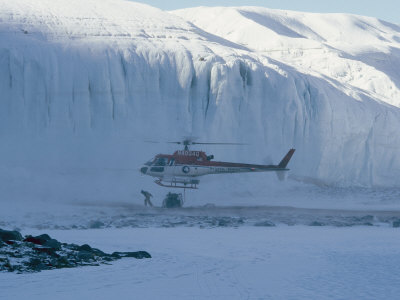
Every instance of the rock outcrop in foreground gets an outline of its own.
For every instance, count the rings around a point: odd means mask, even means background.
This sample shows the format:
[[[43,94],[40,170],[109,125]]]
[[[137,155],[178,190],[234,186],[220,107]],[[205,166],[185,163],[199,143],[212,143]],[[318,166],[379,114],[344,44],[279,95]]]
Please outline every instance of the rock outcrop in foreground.
[[[20,273],[31,272],[39,272],[43,270],[78,267],[79,266],[96,266],[110,262],[125,257],[131,257],[139,259],[146,258],[151,258],[151,256],[147,251],[127,252],[116,252],[109,254],[85,244],[80,246],[75,244],[62,243],[46,234],[35,236],[28,235],[24,237],[17,231],[9,231],[0,229],[0,271],[16,272]]]

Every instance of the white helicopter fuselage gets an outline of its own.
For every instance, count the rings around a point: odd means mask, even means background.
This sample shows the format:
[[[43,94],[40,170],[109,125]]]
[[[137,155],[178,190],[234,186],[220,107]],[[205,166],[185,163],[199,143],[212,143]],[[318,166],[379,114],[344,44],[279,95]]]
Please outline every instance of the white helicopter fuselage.
[[[186,184],[198,184],[200,180],[194,180],[194,178],[211,174],[237,173],[252,172],[260,172],[275,171],[280,173],[280,171],[287,171],[286,166],[295,150],[291,149],[278,165],[262,165],[212,161],[213,156],[207,156],[203,151],[177,151],[172,155],[159,154],[152,160],[147,163],[140,169],[141,173],[147,175],[158,178],[157,184],[165,186],[162,182],[174,183],[174,187],[186,187]],[[183,184],[183,186],[176,186],[177,182]]]

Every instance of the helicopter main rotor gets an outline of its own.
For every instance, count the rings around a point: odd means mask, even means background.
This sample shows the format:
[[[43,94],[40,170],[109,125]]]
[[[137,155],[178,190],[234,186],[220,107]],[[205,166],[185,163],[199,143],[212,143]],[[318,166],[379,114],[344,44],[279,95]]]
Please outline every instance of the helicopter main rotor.
[[[166,143],[175,144],[184,145],[184,150],[187,151],[189,150],[189,146],[192,145],[247,145],[243,143],[229,143],[221,142],[223,143],[217,142],[195,142],[189,139],[186,139],[182,141],[171,141]]]

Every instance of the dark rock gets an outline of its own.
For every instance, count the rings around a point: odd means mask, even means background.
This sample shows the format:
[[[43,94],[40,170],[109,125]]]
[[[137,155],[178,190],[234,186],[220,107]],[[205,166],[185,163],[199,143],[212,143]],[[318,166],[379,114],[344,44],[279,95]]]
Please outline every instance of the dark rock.
[[[61,257],[59,257],[53,265],[57,268],[66,268],[71,267],[74,265],[69,262],[67,257],[63,256]]]
[[[0,264],[0,270],[4,270],[9,272],[13,272],[14,270],[14,268],[11,264],[7,258],[4,258],[2,264]]]
[[[0,239],[5,242],[8,241],[13,240],[18,241],[22,241],[22,235],[17,231],[9,231],[0,229]]]
[[[89,224],[89,228],[93,229],[97,229],[105,227],[105,224],[103,222],[96,220],[95,221],[91,221]]]
[[[324,226],[324,224],[318,221],[312,221],[314,222],[310,223],[310,226]]]
[[[51,240],[51,237],[47,234],[43,234],[38,236],[35,238],[45,241]]]
[[[92,250],[92,249],[88,244],[84,244],[84,245],[78,247],[77,250],[80,251],[86,251],[91,252]]]
[[[275,224],[267,220],[266,221],[255,223],[254,226],[263,227],[274,227],[275,225]]]
[[[118,259],[122,258],[121,257],[119,253],[121,252],[113,252],[111,255],[111,257]]]
[[[131,257],[139,259],[147,258],[151,258],[151,256],[148,252],[144,251],[137,251],[135,252],[115,252],[110,256],[119,257]]]
[[[79,248],[80,246],[76,244],[71,244],[63,243],[62,246],[67,249],[78,251],[79,251]]]
[[[0,271],[6,271],[22,273],[29,272],[38,272],[45,270],[82,266],[106,264],[112,261],[126,257],[141,259],[146,258],[151,258],[151,256],[147,251],[127,252],[115,252],[111,255],[85,244],[80,246],[75,244],[60,243],[46,234],[36,236],[26,236],[24,241],[12,240],[7,240],[4,242],[0,238]],[[18,238],[18,232],[13,238]]]
[[[95,248],[94,249],[93,247],[91,252],[95,255],[100,256],[100,257],[107,256],[107,254],[100,250]]]
[[[28,242],[39,245],[43,245],[42,241],[31,236],[28,236],[22,241],[27,242]]]
[[[29,267],[30,270],[35,271],[39,271],[44,270],[49,268],[44,264],[43,264],[41,259],[37,258],[32,258],[27,262],[25,263],[27,267]]]
[[[400,226],[400,220],[395,220],[394,222],[393,220],[392,226],[395,228],[399,228]]]
[[[229,226],[231,222],[229,222],[231,221],[225,218],[220,218],[222,219],[217,220],[217,226],[224,227]]]
[[[109,262],[114,260],[116,258],[114,258],[110,255],[106,255],[108,256],[104,256],[103,259],[105,261]]]
[[[81,260],[88,261],[95,258],[95,255],[92,253],[91,252],[82,250],[83,251],[79,251],[77,255],[77,258]]]
[[[374,221],[374,216],[372,215],[364,215],[366,216],[362,216],[360,219],[361,221],[365,221],[367,223],[369,222],[370,223]]]
[[[35,247],[32,249],[38,252],[47,254],[51,256],[58,257],[60,256],[56,253],[54,248],[37,247]]]
[[[40,245],[59,250],[61,249],[61,243],[56,240],[57,239],[52,239],[49,235],[45,234],[40,235],[35,237],[29,235],[22,241],[27,242],[29,242],[38,245]]]
[[[51,239],[47,241],[44,244],[44,246],[48,247],[58,250],[62,249],[61,248],[61,243],[59,242],[55,239]]]

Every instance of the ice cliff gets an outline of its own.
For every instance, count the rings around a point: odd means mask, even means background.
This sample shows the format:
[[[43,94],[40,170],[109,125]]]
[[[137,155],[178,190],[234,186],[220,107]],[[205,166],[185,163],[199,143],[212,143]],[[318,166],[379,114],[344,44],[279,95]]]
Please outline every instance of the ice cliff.
[[[0,135],[2,139],[0,173],[2,195],[21,192],[21,183],[31,192],[42,196],[64,192],[89,198],[97,194],[122,195],[126,197],[143,184],[143,179],[136,174],[140,164],[159,152],[171,152],[175,148],[144,144],[144,140],[173,140],[190,135],[205,141],[228,141],[249,143],[246,147],[207,149],[219,159],[255,163],[278,162],[291,146],[298,150],[290,165],[292,178],[309,180],[331,185],[358,186],[399,186],[400,162],[400,27],[374,18],[342,14],[311,14],[252,7],[226,8],[196,8],[167,12],[145,5],[121,0],[72,0],[12,1],[0,0]],[[251,177],[232,176],[232,180],[241,183]]]

